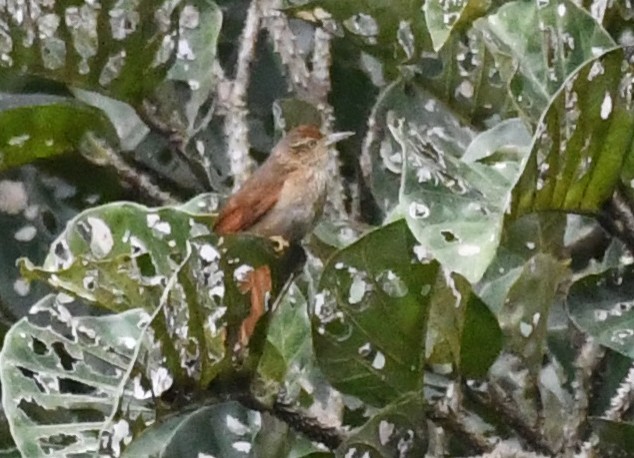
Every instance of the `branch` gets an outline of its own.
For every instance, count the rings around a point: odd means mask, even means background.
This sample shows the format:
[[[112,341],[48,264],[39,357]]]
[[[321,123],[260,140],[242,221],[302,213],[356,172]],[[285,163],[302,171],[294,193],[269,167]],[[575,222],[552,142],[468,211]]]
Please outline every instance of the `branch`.
[[[124,183],[128,184],[140,194],[153,204],[160,205],[171,205],[179,202],[173,196],[153,183],[149,176],[130,166],[119,156],[106,145],[91,135],[87,137],[86,147],[81,149],[82,155],[87,159],[93,163],[100,166],[109,166],[113,168]]]
[[[577,448],[582,438],[582,428],[585,426],[588,414],[589,400],[589,394],[591,391],[591,379],[605,354],[605,350],[594,342],[592,338],[587,338],[583,345],[582,345],[574,362],[575,371],[574,396],[574,408],[573,412],[564,428],[565,440],[565,445],[568,450],[573,451]]]
[[[518,436],[523,439],[528,446],[536,452],[551,456],[556,455],[550,444],[544,438],[540,431],[532,425],[528,424],[518,411],[517,406],[508,400],[500,392],[490,385],[488,393],[486,393],[474,390],[469,388],[469,393],[473,399],[487,408],[496,412],[501,416],[504,423],[515,431]]]
[[[232,398],[238,401],[247,408],[262,412],[268,412],[289,426],[296,431],[304,435],[312,441],[320,442],[327,446],[330,450],[335,450],[343,443],[346,438],[345,432],[336,427],[324,425],[314,417],[308,415],[301,410],[279,399],[274,402],[272,407],[266,405],[248,392],[233,393]]]
[[[249,152],[246,97],[250,79],[250,68],[255,52],[255,48],[260,27],[261,11],[258,0],[252,0],[247,12],[245,23],[240,41],[240,46],[235,77],[230,86],[230,91],[226,100],[227,112],[224,128],[227,141],[227,151],[229,156],[231,173],[234,178],[234,189],[238,188],[246,179],[253,164],[249,156]]]
[[[467,444],[478,453],[485,453],[493,451],[493,445],[482,435],[468,427],[466,419],[464,415],[449,408],[444,399],[433,404],[433,409],[430,413],[428,418],[452,433],[458,438],[461,443]]]

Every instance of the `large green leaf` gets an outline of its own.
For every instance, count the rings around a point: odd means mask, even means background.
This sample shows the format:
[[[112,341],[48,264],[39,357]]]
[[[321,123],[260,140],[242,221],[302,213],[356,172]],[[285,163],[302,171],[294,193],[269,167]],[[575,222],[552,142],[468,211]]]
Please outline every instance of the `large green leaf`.
[[[6,95],[0,95],[0,165],[0,170],[44,158],[78,150],[88,134],[93,134],[116,144],[117,139],[115,130],[103,113],[94,108],[64,97],[39,95]]]
[[[175,55],[177,45],[174,32],[178,30],[179,11],[184,2],[153,1],[92,3],[78,4],[58,0],[42,5],[36,2],[28,1],[13,5],[3,4],[0,8],[0,74],[25,73],[34,74],[69,84],[102,92],[136,104],[163,79]]]
[[[610,36],[590,14],[569,0],[556,0],[544,2],[517,0],[505,4],[494,14],[477,20],[475,26],[482,32],[484,39],[495,58],[502,73],[502,80],[506,81],[517,105],[533,122],[537,122],[551,102],[551,97],[558,92],[569,76],[576,72],[579,67],[607,51],[615,47],[615,42]]]
[[[129,458],[146,457],[179,458],[192,458],[202,456],[213,456],[227,458],[243,458],[249,455],[255,435],[260,429],[260,413],[250,411],[235,402],[226,402],[173,416],[159,422],[148,429],[133,442],[121,456]]]
[[[625,159],[633,154],[634,115],[628,90],[632,75],[632,67],[624,61],[622,50],[615,50],[585,64],[567,83],[552,101],[539,125],[533,141],[531,156],[514,192],[513,215],[520,215],[531,211],[558,210],[573,212],[596,213],[612,194],[619,181]]]
[[[496,252],[512,189],[523,167],[527,153],[526,145],[518,144],[526,137],[525,128],[520,121],[501,124],[493,128],[491,133],[483,134],[474,140],[465,159],[459,159],[466,148],[465,142],[458,137],[444,135],[442,131],[435,134],[419,124],[408,119],[396,119],[390,128],[395,140],[400,144],[404,170],[400,192],[400,205],[410,228],[416,237],[430,253],[448,269],[459,273],[472,282],[478,281],[483,275]],[[510,130],[515,135],[503,134],[503,130]]]
[[[424,248],[417,243],[402,220],[371,232],[355,243],[337,252],[326,265],[320,283],[320,292],[315,299],[313,322],[313,340],[318,361],[325,375],[334,386],[345,394],[352,394],[369,403],[382,405],[421,388],[424,362],[428,356],[431,362],[449,365],[467,377],[483,377],[501,347],[501,333],[494,316],[473,293],[468,283],[461,277],[444,273],[435,262],[424,259]]]
[[[313,323],[313,340],[317,359],[324,373],[335,387],[345,393],[355,395],[368,402],[381,405],[422,387],[426,324],[432,290],[440,267],[435,262],[419,263],[413,250],[415,241],[402,220],[370,233],[355,243],[337,253],[326,265],[319,285],[320,293],[315,297]]]
[[[11,426],[12,434],[22,455],[35,458],[54,455],[95,454],[99,449],[108,454],[117,452],[143,427],[153,422],[156,416],[153,396],[159,396],[172,382],[162,366],[159,353],[151,351],[150,340],[144,337],[144,330],[148,324],[148,314],[139,310],[133,310],[116,316],[96,317],[73,317],[69,312],[73,300],[65,295],[48,295],[33,307],[33,312],[45,316],[45,325],[37,324],[34,318],[20,320],[7,335],[0,356],[0,378],[2,382],[2,402]]]

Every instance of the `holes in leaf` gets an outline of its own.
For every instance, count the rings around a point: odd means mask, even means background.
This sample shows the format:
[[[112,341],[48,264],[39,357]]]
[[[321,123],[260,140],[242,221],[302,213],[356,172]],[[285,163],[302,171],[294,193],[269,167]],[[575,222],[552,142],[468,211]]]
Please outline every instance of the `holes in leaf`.
[[[41,219],[42,223],[47,231],[51,234],[57,234],[59,231],[59,226],[56,218],[54,213],[49,210],[43,210],[41,213]]]
[[[60,448],[65,448],[70,446],[78,442],[77,436],[67,434],[59,433],[45,438],[41,438],[40,440],[42,448],[46,453],[54,453],[58,452]]]
[[[54,342],[51,346],[58,357],[62,366],[65,370],[70,371],[74,369],[74,365],[79,361],[70,355],[66,350],[64,346],[61,342]]]
[[[25,368],[17,366],[18,369],[24,377],[32,380],[40,391],[44,392],[45,388],[35,376],[36,374],[35,372]]]
[[[441,235],[442,235],[445,241],[449,243],[458,241],[458,239],[451,231],[447,230],[443,230],[442,232],[441,230]]]
[[[33,352],[39,355],[44,355],[48,353],[49,352],[48,348],[46,344],[40,340],[34,337],[32,337],[31,346]]]
[[[157,273],[156,268],[149,253],[146,253],[137,257],[136,260],[137,265],[142,276],[147,277],[154,277]]]

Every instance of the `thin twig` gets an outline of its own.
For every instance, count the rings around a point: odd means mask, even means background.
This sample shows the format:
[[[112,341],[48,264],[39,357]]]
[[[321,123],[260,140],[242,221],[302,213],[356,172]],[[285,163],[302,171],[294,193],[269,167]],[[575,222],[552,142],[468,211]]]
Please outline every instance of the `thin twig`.
[[[234,179],[234,189],[236,189],[246,180],[253,165],[253,161],[249,155],[249,151],[246,97],[251,75],[250,69],[255,53],[255,47],[260,29],[261,11],[259,0],[252,0],[248,10],[241,37],[235,77],[231,85],[228,100],[229,107],[224,127],[227,140],[227,149],[229,157],[231,173]]]
[[[113,168],[119,176],[121,180],[130,186],[153,204],[158,205],[169,205],[179,203],[176,198],[153,183],[149,176],[132,167],[106,145],[91,136],[87,136],[87,147],[82,151],[87,159],[96,164],[102,166],[109,166]]]

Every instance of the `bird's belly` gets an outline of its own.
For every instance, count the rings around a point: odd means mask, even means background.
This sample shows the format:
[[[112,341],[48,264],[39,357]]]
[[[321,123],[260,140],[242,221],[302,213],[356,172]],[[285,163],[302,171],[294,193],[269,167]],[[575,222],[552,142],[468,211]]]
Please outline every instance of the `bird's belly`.
[[[307,180],[288,180],[281,192],[278,202],[256,223],[252,226],[251,231],[263,236],[281,236],[290,241],[298,241],[311,231],[322,212],[325,198],[325,178],[318,176]]]

